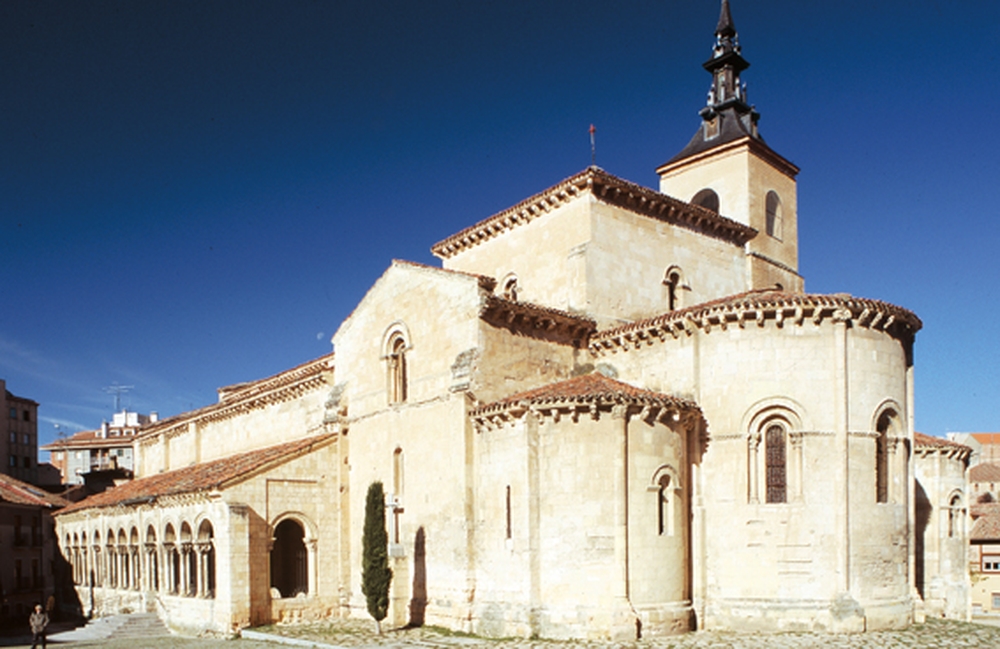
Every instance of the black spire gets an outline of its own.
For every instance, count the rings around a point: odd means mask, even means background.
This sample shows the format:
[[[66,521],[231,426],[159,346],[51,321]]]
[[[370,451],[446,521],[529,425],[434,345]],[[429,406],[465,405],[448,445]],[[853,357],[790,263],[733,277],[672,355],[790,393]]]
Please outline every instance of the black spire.
[[[732,37],[736,35],[736,30],[732,19],[728,0],[723,0],[718,24],[715,31],[716,36],[725,37]]]
[[[704,123],[689,143],[671,162],[737,139],[748,136],[762,142],[757,127],[759,113],[747,101],[746,83],[741,83],[740,74],[751,65],[742,57],[737,33],[731,14],[729,0],[722,0],[720,15],[716,30],[712,57],[702,65],[714,78],[708,94],[707,104],[699,113]]]

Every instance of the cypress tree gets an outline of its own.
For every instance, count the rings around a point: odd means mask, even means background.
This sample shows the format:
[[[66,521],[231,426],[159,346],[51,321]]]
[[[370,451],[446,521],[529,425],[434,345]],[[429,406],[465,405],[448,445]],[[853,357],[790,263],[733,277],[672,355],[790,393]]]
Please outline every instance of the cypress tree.
[[[365,519],[362,543],[362,591],[366,598],[367,610],[376,622],[376,630],[381,634],[381,621],[386,617],[389,603],[389,592],[392,575],[388,560],[388,538],[385,521],[385,509],[383,484],[377,480],[370,485],[367,493]]]

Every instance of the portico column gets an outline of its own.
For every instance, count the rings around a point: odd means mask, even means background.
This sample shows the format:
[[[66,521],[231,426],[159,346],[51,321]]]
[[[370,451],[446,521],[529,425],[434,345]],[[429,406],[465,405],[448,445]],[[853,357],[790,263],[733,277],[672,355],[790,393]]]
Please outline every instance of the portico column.
[[[308,596],[315,596],[317,593],[317,568],[316,564],[317,554],[317,544],[318,542],[316,538],[305,540],[305,545],[307,553],[307,580]]]

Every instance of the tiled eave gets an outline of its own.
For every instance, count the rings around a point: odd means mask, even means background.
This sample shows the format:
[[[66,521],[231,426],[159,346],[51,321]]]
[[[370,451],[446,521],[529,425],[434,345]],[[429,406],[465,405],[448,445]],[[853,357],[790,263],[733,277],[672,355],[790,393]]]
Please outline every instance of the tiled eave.
[[[966,461],[971,457],[972,451],[970,447],[945,439],[916,432],[914,435],[914,443],[917,456],[927,456],[937,454],[943,455],[945,457]]]
[[[576,346],[584,347],[588,338],[596,328],[596,323],[591,319],[555,309],[527,303],[513,301],[494,295],[486,295],[480,313],[480,318],[495,326],[507,328],[527,335],[542,334],[556,334],[573,341]]]
[[[850,326],[882,331],[901,340],[908,340],[923,326],[918,317],[909,310],[880,301],[852,297],[846,294],[820,295],[799,294],[768,290],[749,292],[667,313],[654,317],[598,332],[590,338],[590,351],[596,355],[625,351],[693,334],[698,330],[709,334],[715,327],[724,331],[729,327],[802,326],[807,323],[817,325],[826,320],[846,322]]]
[[[629,210],[638,214],[676,225],[741,246],[757,235],[756,230],[705,208],[689,204],[651,189],[627,181],[610,174],[597,167],[591,167],[509,208],[471,226],[432,246],[431,252],[439,258],[446,259],[519,226],[526,224],[583,195],[589,193],[602,202]]]
[[[638,388],[598,374],[590,374],[516,394],[493,403],[480,406],[470,411],[470,417],[479,429],[495,427],[531,412],[541,417],[550,416],[557,422],[564,414],[575,421],[582,415],[597,419],[600,411],[617,406],[631,407],[639,411],[643,418],[666,416],[672,416],[675,420],[692,415],[700,417],[700,410],[694,402],[684,399]]]
[[[65,515],[80,511],[114,507],[130,507],[150,504],[162,498],[198,497],[202,494],[223,490],[234,484],[240,483],[274,467],[334,442],[339,436],[335,433],[325,433],[265,448],[245,452],[214,460],[132,480],[68,506],[59,515]]]
[[[334,354],[328,354],[269,378],[244,384],[231,393],[226,393],[222,401],[144,427],[136,437],[143,443],[147,443],[161,435],[170,437],[186,432],[189,423],[213,422],[224,420],[264,408],[268,406],[293,400],[327,383],[327,373],[333,369]]]

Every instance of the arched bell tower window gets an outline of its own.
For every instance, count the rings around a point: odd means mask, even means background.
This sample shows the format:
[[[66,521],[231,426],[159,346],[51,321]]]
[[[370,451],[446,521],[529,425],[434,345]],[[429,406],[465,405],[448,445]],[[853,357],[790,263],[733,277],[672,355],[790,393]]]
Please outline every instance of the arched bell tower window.
[[[720,203],[718,194],[713,190],[709,188],[706,188],[701,190],[692,198],[691,203],[708,209],[717,213],[719,213]]]
[[[781,239],[782,235],[782,208],[781,201],[777,193],[772,190],[767,193],[766,198],[766,234],[777,239]]]

